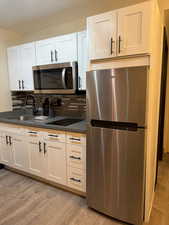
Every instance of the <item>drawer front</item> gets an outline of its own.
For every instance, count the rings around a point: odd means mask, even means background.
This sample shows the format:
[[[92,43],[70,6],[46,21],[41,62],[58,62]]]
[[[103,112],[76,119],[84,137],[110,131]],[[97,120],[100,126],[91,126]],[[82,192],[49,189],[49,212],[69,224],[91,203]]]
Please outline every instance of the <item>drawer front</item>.
[[[76,168],[68,167],[68,186],[75,189],[85,192],[86,190],[86,181],[85,176],[82,170]]]
[[[86,139],[85,135],[77,133],[78,134],[74,133],[67,133],[67,141],[66,139],[67,143],[71,144],[84,145],[86,144]]]
[[[72,167],[80,169],[85,169],[84,166],[85,159],[84,150],[82,146],[76,145],[67,144],[67,161],[69,166]]]
[[[53,142],[65,142],[66,140],[66,136],[64,132],[58,132],[54,133],[45,133],[45,140]]]

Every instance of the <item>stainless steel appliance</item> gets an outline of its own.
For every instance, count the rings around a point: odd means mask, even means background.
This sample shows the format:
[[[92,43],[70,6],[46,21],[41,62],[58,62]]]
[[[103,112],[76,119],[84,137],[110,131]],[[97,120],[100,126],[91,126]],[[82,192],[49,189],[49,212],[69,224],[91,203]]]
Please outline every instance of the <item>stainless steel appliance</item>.
[[[78,75],[77,62],[71,62],[69,63],[53,64],[49,65],[35,66],[33,67],[34,85],[35,93],[46,93],[53,94],[51,93],[58,94],[71,94],[75,93],[78,87],[77,86]]]
[[[148,68],[146,65],[141,67],[125,68],[106,70],[92,71],[87,73],[87,105],[88,110],[87,115],[88,126],[87,141],[87,198],[88,206],[119,220],[133,224],[142,224],[144,216],[144,198],[145,176],[145,137],[146,123],[145,119],[146,103],[146,95]]]

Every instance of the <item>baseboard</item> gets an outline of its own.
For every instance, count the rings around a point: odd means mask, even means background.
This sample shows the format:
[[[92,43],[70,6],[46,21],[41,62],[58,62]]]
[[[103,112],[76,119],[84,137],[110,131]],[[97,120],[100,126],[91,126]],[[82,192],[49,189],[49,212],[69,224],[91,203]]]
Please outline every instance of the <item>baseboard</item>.
[[[150,218],[152,210],[154,200],[155,194],[155,192],[153,192],[153,198],[152,196],[151,206],[149,211],[146,217],[145,218],[144,222],[147,223],[149,223]]]

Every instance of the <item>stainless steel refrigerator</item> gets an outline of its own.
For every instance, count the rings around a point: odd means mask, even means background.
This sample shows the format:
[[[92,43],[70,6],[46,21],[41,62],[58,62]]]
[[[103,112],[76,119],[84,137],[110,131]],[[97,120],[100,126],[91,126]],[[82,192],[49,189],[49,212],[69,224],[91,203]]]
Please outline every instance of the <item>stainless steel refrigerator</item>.
[[[144,217],[145,168],[145,143],[146,121],[145,113],[146,109],[146,95],[148,71],[148,66],[106,70],[91,71],[87,73],[87,121],[88,125],[87,140],[87,198],[88,206],[103,213],[119,220],[133,224],[142,224]]]

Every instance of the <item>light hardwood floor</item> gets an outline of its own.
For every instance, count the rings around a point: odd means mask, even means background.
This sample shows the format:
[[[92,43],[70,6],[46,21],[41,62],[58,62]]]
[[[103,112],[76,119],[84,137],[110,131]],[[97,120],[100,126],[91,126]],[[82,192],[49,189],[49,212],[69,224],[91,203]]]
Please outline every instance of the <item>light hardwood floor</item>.
[[[124,224],[104,216],[92,210],[88,209],[85,199],[75,195],[47,185],[29,178],[14,173],[4,169],[0,171],[0,225],[122,225]],[[155,200],[149,225],[169,225],[169,156],[165,157],[165,161],[161,162],[160,165],[158,182]]]

